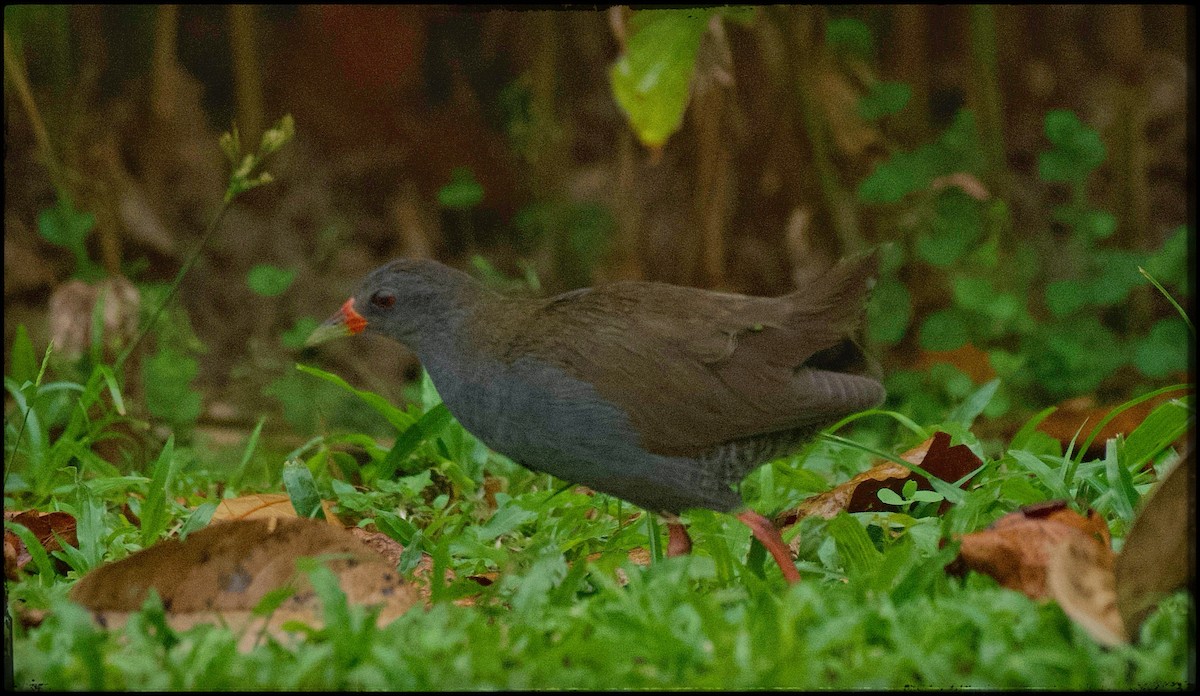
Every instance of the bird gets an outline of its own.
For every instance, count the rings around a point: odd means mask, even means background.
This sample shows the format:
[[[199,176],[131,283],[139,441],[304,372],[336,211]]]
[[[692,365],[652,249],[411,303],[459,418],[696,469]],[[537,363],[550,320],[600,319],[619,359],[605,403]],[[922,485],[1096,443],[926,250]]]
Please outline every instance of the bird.
[[[849,414],[878,406],[886,396],[877,365],[856,340],[877,262],[875,252],[843,260],[781,297],[760,297],[652,282],[620,281],[573,290],[547,298],[500,294],[466,273],[429,259],[396,259],[368,273],[350,298],[306,339],[307,346],[367,331],[394,339],[416,354],[453,417],[484,444],[527,468],[619,498],[667,519],[669,556],[689,553],[692,542],[678,515],[697,507],[736,515],[771,554],[790,584],[801,580],[794,561],[775,524],[744,504],[737,487],[745,476],[764,463],[797,451],[824,427]]]

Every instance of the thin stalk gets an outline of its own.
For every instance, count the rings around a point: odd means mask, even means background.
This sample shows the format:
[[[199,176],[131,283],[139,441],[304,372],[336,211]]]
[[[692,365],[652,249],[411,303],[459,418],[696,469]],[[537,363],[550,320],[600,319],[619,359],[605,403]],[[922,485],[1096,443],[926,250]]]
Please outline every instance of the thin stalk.
[[[7,31],[4,31],[4,59],[5,73],[16,93],[17,98],[30,122],[35,140],[41,153],[45,165],[49,171],[52,183],[63,198],[66,190],[61,166],[52,148],[47,129],[32,95],[22,64],[18,60]]]
[[[175,296],[184,277],[197,262],[206,243],[218,227],[230,205],[231,200],[227,195],[203,235],[199,242],[179,270],[165,296],[156,309],[151,317],[143,326],[137,335],[127,346],[118,357],[114,365],[114,372],[119,374],[128,358],[157,322],[165,309],[171,302]]]
[[[1006,191],[1005,185],[1006,161],[1003,133],[1003,119],[999,81],[998,54],[995,9],[987,5],[973,5],[969,8],[970,20],[970,43],[976,78],[976,92],[981,139],[987,163],[986,175],[990,189],[999,199],[1004,199]]]

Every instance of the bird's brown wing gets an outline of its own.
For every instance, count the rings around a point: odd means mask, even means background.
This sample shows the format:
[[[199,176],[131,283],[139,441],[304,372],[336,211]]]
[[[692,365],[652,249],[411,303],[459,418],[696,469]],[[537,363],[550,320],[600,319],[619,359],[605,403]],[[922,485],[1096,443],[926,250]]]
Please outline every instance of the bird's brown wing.
[[[826,421],[878,403],[883,389],[872,379],[804,366],[813,355],[843,343],[859,323],[874,257],[843,262],[806,287],[775,299],[712,292],[653,283],[618,283],[561,295],[530,309],[526,324],[529,330],[512,333],[500,351],[509,361],[525,354],[558,366],[574,376],[593,384],[603,397],[625,409],[648,451],[666,455],[692,456],[729,441]]]

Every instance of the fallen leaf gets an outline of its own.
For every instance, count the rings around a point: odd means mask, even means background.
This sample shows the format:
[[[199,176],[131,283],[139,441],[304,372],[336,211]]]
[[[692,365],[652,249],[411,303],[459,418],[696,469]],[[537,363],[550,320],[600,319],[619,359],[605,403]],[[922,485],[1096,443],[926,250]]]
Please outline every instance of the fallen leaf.
[[[221,500],[209,523],[214,523],[235,520],[271,519],[298,519],[297,514],[288,494],[262,493]],[[333,501],[322,501],[322,507],[327,522],[336,527],[345,527],[343,523],[332,511]]]
[[[896,509],[878,499],[878,492],[886,487],[900,494],[906,481],[915,476],[920,490],[932,490],[931,484],[922,477],[916,475],[908,468],[890,461],[885,461],[828,491],[808,498],[797,507],[776,517],[776,525],[782,529],[794,526],[801,518],[816,515],[830,520],[842,511],[859,512]],[[982,462],[965,444],[950,446],[950,434],[939,432],[920,445],[902,454],[900,458],[948,482],[956,481],[977,468]]]
[[[1118,610],[1113,567],[1114,558],[1110,548],[1097,542],[1094,537],[1074,533],[1047,551],[1046,574],[1046,594],[1057,601],[1067,615],[1082,627],[1100,644],[1111,646],[1129,642],[1125,625]]]
[[[1118,608],[1130,635],[1136,636],[1143,620],[1157,602],[1167,594],[1191,584],[1195,576],[1194,542],[1195,538],[1195,469],[1193,453],[1189,450],[1178,463],[1146,497],[1141,510],[1128,533],[1114,569]]]
[[[973,344],[967,343],[957,349],[942,351],[923,350],[919,353],[915,362],[911,365],[911,369],[923,372],[927,371],[935,364],[944,363],[953,366],[969,377],[974,384],[981,385],[995,378],[996,374],[987,353]]]
[[[986,529],[962,536],[959,558],[947,570],[961,572],[969,569],[990,575],[1005,587],[1020,591],[1035,600],[1047,597],[1046,568],[1051,552],[1063,544],[1091,544],[1111,558],[1111,540],[1107,526],[1102,517],[1091,509],[1086,518],[1067,507],[1065,502],[1054,501],[1025,507],[1002,517]]]
[[[298,518],[289,498],[286,494],[252,494],[235,498],[223,499],[218,505],[211,518],[211,523],[240,520],[282,518]]]
[[[61,550],[64,542],[69,546],[78,547],[75,518],[70,514],[58,511],[45,513],[34,510],[18,512],[5,511],[4,515],[6,520],[24,526],[31,531],[48,554]],[[24,569],[32,560],[31,554],[17,535],[5,530],[5,576],[14,580],[19,577],[19,571]],[[57,570],[64,573],[70,569],[65,563],[56,558],[51,558]]]
[[[1074,439],[1076,448],[1082,445],[1095,427],[1118,406],[1114,405],[1099,405],[1094,396],[1082,396],[1063,401],[1055,411],[1038,424],[1037,429],[1061,442],[1065,450]],[[1135,430],[1157,406],[1181,396],[1179,392],[1171,392],[1134,405],[1119,413],[1101,429],[1099,434],[1092,442],[1084,456],[1091,458],[1100,458],[1104,456],[1107,441],[1120,434],[1127,435]]]
[[[115,563],[104,565],[85,576],[71,589],[70,598],[93,611],[98,622],[105,626],[121,625],[131,612],[139,610],[152,588],[162,600],[170,625],[178,630],[201,623],[223,623],[238,629],[259,626],[282,639],[282,624],[295,619],[314,626],[322,625],[323,610],[305,575],[295,570],[295,559],[302,557],[329,557],[327,564],[336,574],[350,604],[382,605],[377,622],[383,626],[420,601],[416,589],[395,571],[394,565],[343,529],[315,520],[256,519],[226,521],[192,533],[185,541],[165,540]],[[294,594],[268,617],[255,616],[252,610],[271,591],[294,587]],[[258,631],[248,630],[244,634],[252,640]]]

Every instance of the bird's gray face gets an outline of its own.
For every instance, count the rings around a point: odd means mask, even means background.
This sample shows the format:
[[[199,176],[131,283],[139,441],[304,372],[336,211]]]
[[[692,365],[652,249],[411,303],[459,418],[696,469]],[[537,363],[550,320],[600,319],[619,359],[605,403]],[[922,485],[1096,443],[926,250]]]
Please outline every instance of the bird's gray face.
[[[337,312],[315,330],[306,341],[306,347],[340,337],[358,334],[366,330],[385,335],[403,342],[412,347],[417,335],[441,310],[445,310],[454,299],[456,286],[460,281],[456,272],[433,262],[414,260],[397,260],[376,269],[367,276],[352,297],[347,300]]]

